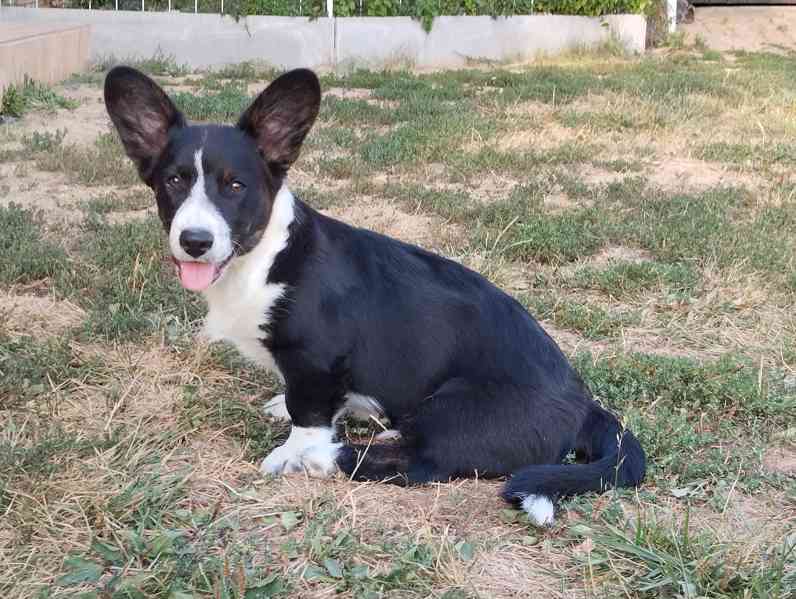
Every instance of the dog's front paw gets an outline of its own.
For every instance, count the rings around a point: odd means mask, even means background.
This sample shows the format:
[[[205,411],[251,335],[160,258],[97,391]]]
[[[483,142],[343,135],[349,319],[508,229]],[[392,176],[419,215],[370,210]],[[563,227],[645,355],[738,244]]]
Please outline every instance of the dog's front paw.
[[[334,475],[337,470],[336,458],[342,444],[333,442],[333,430],[325,428],[303,428],[294,426],[287,441],[281,446],[274,449],[263,461],[260,468],[263,473],[269,475],[277,475],[304,472],[313,477],[328,477]]]
[[[286,398],[285,394],[281,394],[275,396],[264,404],[263,410],[266,415],[279,420],[286,420],[290,422],[291,418],[286,406]]]

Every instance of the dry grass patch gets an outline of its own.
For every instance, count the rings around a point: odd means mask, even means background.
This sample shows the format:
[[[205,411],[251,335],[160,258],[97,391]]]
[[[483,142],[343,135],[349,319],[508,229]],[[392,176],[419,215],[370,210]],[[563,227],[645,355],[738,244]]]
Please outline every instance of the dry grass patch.
[[[45,337],[63,334],[80,325],[85,317],[85,312],[78,306],[67,300],[56,300],[48,296],[21,294],[0,290],[0,335],[5,334],[16,336],[23,335],[31,335],[39,337]]]

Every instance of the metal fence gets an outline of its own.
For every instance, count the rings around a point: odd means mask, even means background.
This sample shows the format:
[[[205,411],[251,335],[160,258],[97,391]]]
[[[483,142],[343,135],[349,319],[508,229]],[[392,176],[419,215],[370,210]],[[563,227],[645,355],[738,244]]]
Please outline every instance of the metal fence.
[[[334,15],[334,0],[0,0],[0,4],[15,7],[102,10],[116,10],[150,12],[167,12],[225,14],[233,16],[249,13],[243,9],[245,5],[248,9],[253,3],[257,9],[256,13],[267,15],[317,17]],[[362,7],[362,0],[357,3]]]

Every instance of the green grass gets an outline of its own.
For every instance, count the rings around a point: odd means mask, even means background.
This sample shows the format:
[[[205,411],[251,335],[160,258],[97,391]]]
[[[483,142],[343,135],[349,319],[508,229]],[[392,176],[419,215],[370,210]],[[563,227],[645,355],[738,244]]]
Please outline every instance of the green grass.
[[[578,332],[586,339],[599,339],[609,337],[615,337],[621,334],[622,330],[638,324],[639,318],[635,313],[629,312],[608,311],[600,306],[590,305],[581,301],[564,300],[542,295],[535,295],[528,299],[529,310],[539,319],[550,321],[558,327]]]
[[[747,164],[754,166],[774,163],[788,166],[796,163],[796,145],[778,142],[771,144],[752,144],[718,142],[704,145],[699,148],[696,155],[704,160],[741,165]]]
[[[615,298],[622,298],[652,289],[663,288],[671,293],[686,294],[694,291],[699,281],[699,276],[690,265],[682,263],[632,262],[612,261],[605,268],[585,267],[579,268],[564,284],[576,289],[588,289],[600,291]]]
[[[90,216],[86,219],[83,229],[85,240],[79,251],[85,274],[91,285],[76,292],[78,301],[87,309],[88,315],[84,332],[89,336],[109,339],[134,339],[138,336],[166,329],[176,331],[188,326],[200,316],[199,300],[180,288],[171,264],[166,261],[160,220],[153,216],[118,224],[110,224],[99,218]]]
[[[173,94],[172,98],[177,106],[189,119],[201,121],[228,122],[235,120],[249,104],[252,99],[247,93],[244,85],[234,82],[225,84],[216,91],[211,91],[199,94],[187,92],[180,92]]]
[[[0,397],[0,409],[7,410],[13,406],[35,398],[40,400],[54,394],[54,389],[79,384],[92,377],[99,365],[94,359],[84,359],[71,347],[68,337],[40,340],[29,337],[20,337],[12,338],[1,335],[0,340]]]
[[[155,201],[150,192],[142,193],[138,192],[123,194],[119,194],[112,192],[95,197],[85,202],[83,206],[84,210],[89,214],[104,215],[121,212],[143,210],[154,205]]]
[[[578,554],[586,581],[606,577],[617,589],[635,589],[635,596],[645,598],[676,596],[687,597],[710,597],[720,599],[775,599],[787,597],[796,589],[796,554],[792,539],[783,539],[781,543],[766,549],[764,553],[750,553],[739,543],[728,543],[710,529],[700,527],[690,521],[688,509],[682,517],[666,516],[651,506],[641,509],[637,517],[626,517],[616,504],[599,518],[586,524],[578,524],[570,529],[570,542],[583,544],[588,541],[590,550]]]
[[[700,363],[692,359],[642,354],[629,354],[595,360],[589,353],[575,356],[575,364],[596,397],[623,415],[631,429],[636,433],[648,453],[650,478],[667,487],[693,487],[710,495],[721,480],[731,482],[738,477],[741,488],[753,490],[766,481],[781,485],[779,478],[761,476],[759,449],[763,449],[771,435],[787,426],[788,416],[796,407],[796,393],[783,387],[784,373],[771,369],[762,378],[759,368],[744,357],[729,355],[716,361]]]
[[[43,237],[41,216],[12,203],[7,206],[0,206],[0,252],[4,258],[0,262],[0,284],[7,285],[30,283],[62,275],[67,268],[67,259],[64,250],[57,244]]]

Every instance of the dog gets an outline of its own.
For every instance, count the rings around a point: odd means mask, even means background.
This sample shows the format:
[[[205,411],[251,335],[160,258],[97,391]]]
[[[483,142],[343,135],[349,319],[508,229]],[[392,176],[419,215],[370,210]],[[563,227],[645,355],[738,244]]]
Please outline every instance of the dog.
[[[269,476],[301,471],[322,478],[340,470],[353,479],[413,485],[464,477],[509,477],[502,494],[507,501],[522,507],[537,526],[548,526],[554,523],[555,502],[560,498],[586,492],[639,485],[645,476],[645,455],[637,439],[612,414],[597,403],[555,342],[519,303],[478,274],[453,261],[413,246],[324,216],[290,193],[285,178],[318,114],[321,100],[320,81],[310,69],[291,70],[275,79],[240,116],[236,126],[190,124],[154,80],[132,68],[119,65],[107,74],[104,89],[105,106],[126,152],[143,180],[153,191],[180,282],[185,289],[203,294],[208,306],[203,332],[212,340],[231,341],[244,356],[280,375],[287,391],[268,403],[267,413],[292,420],[288,439],[264,458],[260,469]],[[351,445],[337,440],[335,423],[343,415],[388,418],[400,439],[394,443]],[[580,463],[562,463],[574,454]]]

